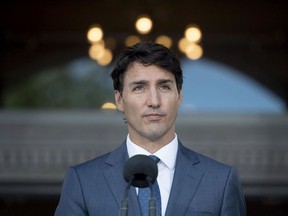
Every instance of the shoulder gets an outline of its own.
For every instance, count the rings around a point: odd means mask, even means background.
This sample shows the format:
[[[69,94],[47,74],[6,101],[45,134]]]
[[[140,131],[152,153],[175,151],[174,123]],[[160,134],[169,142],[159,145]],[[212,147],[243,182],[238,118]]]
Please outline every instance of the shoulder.
[[[204,170],[209,173],[209,172],[214,173],[220,172],[224,172],[228,173],[232,171],[233,173],[234,169],[232,166],[216,160],[200,153],[192,150],[184,146],[180,143],[179,148],[183,156],[187,158],[199,169]]]
[[[72,166],[72,170],[73,169],[77,172],[89,172],[92,170],[94,171],[92,172],[97,172],[97,170],[106,169],[118,163],[123,163],[127,154],[126,145],[123,144],[116,149],[112,151],[96,157],[92,159],[76,165]]]
[[[214,185],[222,185],[227,183],[228,181],[231,184],[239,185],[240,178],[239,175],[238,170],[234,167],[230,165],[223,163],[199,153],[187,148],[183,146],[180,148],[182,152],[182,157],[186,159],[181,159],[181,161],[186,161],[186,164],[182,163],[182,165],[186,167],[190,172],[194,172],[202,173],[204,176],[205,181],[212,181],[211,184]]]
[[[92,167],[97,167],[102,165],[100,164],[103,164],[107,158],[111,153],[112,152],[107,152],[109,153],[106,153],[102,155],[96,157],[87,161],[83,162],[79,164],[77,164],[71,167],[77,170],[86,169]]]

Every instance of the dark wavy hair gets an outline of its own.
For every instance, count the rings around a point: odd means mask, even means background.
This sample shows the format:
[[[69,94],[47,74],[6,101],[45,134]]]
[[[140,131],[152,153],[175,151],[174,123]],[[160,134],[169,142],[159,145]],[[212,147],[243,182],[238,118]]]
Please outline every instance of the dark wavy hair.
[[[175,53],[171,50],[162,45],[156,43],[148,42],[141,42],[134,45],[123,50],[118,57],[116,61],[115,66],[110,75],[113,81],[114,90],[118,90],[121,94],[123,89],[123,84],[124,74],[130,65],[134,62],[138,62],[143,64],[144,66],[155,65],[170,72],[174,75],[178,92],[182,89],[183,79],[183,75],[179,60]]]

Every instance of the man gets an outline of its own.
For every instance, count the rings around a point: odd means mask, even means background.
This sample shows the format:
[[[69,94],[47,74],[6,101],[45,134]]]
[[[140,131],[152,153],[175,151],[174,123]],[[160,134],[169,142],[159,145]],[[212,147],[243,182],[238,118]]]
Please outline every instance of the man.
[[[76,216],[80,215],[115,216],[119,214],[119,208],[127,184],[123,178],[123,167],[128,158],[138,154],[153,155],[159,157],[157,182],[159,186],[161,198],[161,216],[203,215],[242,216],[246,215],[246,206],[238,178],[233,168],[215,161],[197,153],[185,148],[179,140],[175,131],[175,122],[178,110],[182,100],[182,90],[183,76],[179,61],[172,51],[159,44],[144,42],[128,48],[121,53],[111,74],[114,83],[115,99],[118,110],[122,112],[128,127],[128,133],[127,138],[118,149],[80,165],[70,168],[63,185],[60,201],[55,214],[57,216]],[[130,187],[129,192],[129,216],[142,216],[138,196],[139,188]]]

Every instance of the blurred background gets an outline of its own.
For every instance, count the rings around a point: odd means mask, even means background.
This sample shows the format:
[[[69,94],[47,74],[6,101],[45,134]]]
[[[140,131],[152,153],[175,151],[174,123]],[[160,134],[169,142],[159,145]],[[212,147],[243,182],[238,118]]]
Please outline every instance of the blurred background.
[[[63,178],[68,167],[90,159],[113,149],[125,139],[127,131],[121,115],[115,109],[112,83],[109,77],[114,62],[121,49],[141,41],[156,41],[174,50],[181,60],[184,76],[184,97],[177,121],[177,132],[183,143],[190,148],[218,160],[236,167],[239,172],[245,195],[249,216],[279,216],[288,215],[288,51],[288,15],[285,1],[277,0],[231,1],[185,0],[181,1],[165,0],[136,0],[132,1],[100,0],[16,1],[1,0],[0,6],[0,215],[6,216],[23,215],[53,215],[59,199]]]

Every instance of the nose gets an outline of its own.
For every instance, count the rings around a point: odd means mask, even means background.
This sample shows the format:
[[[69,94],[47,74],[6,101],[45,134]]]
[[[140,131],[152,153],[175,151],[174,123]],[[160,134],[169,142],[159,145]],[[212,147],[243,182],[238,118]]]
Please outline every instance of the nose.
[[[155,89],[151,89],[148,94],[147,97],[147,104],[150,108],[151,107],[155,108],[160,107],[161,103],[161,97],[159,92]]]

